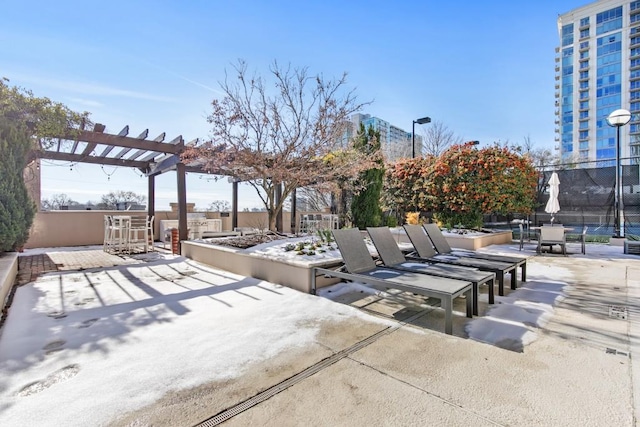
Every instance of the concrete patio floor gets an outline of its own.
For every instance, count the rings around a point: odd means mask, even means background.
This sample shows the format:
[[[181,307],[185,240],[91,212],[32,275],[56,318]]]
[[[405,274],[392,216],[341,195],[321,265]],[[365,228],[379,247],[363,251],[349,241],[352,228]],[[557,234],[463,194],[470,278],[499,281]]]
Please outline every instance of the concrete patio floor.
[[[372,315],[319,323],[319,330],[311,345],[286,349],[268,359],[248,364],[240,376],[224,380],[206,381],[207,371],[200,372],[204,380],[199,386],[169,391],[153,404],[113,416],[109,425],[118,426],[148,425],[163,426],[215,425],[222,420],[227,425],[319,426],[390,425],[494,425],[635,426],[640,412],[640,351],[639,338],[640,257],[622,255],[622,248],[588,244],[586,257],[578,254],[578,245],[569,245],[570,256],[535,255],[533,245],[528,245],[523,252],[530,256],[527,283],[519,283],[519,291],[505,289],[505,293],[535,291],[526,287],[528,282],[561,281],[567,284],[550,320],[543,326],[530,325],[538,338],[517,352],[469,339],[464,328],[470,319],[454,315],[454,336],[444,335],[440,311],[404,295],[386,298],[380,296],[345,294],[331,304],[348,304]],[[122,268],[150,260],[114,257],[95,249],[48,257],[58,271],[47,274],[65,274],[60,270],[97,269],[104,267]],[[491,252],[518,253],[516,244],[490,247]],[[485,315],[491,307],[486,302],[486,290],[481,288],[480,315]],[[627,308],[626,319],[610,316],[611,306]],[[269,324],[251,318],[242,320],[251,328],[268,328]],[[21,277],[24,283],[37,279],[34,275]],[[40,262],[32,263],[30,270],[42,268]],[[162,262],[161,257],[151,257],[155,263]],[[8,391],[0,387],[0,397]],[[173,267],[179,273],[180,266],[174,263]],[[48,425],[45,417],[40,425]],[[92,409],[88,399],[87,412]],[[456,309],[462,312],[463,303]],[[176,365],[185,361],[173,360]]]

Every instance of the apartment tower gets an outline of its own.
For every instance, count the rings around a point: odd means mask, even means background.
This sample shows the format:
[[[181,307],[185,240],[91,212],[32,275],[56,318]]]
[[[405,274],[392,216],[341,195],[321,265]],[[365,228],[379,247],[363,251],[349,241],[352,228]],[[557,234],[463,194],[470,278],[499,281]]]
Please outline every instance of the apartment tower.
[[[562,160],[566,162],[597,161],[597,166],[611,166],[615,164],[616,152],[616,129],[608,125],[606,118],[612,111],[622,108],[629,110],[632,114],[631,122],[620,129],[621,147],[620,158],[640,156],[640,1],[600,0],[558,16],[558,27],[560,45],[556,50],[555,83],[556,95],[556,136]]]

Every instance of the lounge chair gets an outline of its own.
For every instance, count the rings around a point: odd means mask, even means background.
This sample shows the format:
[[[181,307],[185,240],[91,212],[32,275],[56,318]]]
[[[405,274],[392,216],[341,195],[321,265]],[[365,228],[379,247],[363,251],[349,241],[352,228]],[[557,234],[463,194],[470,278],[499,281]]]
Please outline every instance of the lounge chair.
[[[541,254],[543,246],[549,246],[551,252],[553,252],[553,246],[559,245],[562,250],[563,255],[566,255],[566,238],[565,231],[563,227],[550,226],[540,226],[540,232],[538,242],[538,248],[537,252]]]
[[[456,256],[464,256],[493,261],[515,264],[516,266],[521,268],[521,279],[524,283],[526,280],[526,258],[480,253],[473,251],[461,249],[452,249],[437,224],[432,223],[430,224],[424,224],[423,226],[436,251],[441,254],[448,254]]]
[[[496,274],[500,296],[504,296],[504,277],[506,273],[511,273],[511,289],[516,289],[517,282],[516,275],[516,265],[507,263],[465,256],[458,256],[447,254],[437,254],[425,230],[422,226],[405,224],[404,228],[415,249],[415,253],[407,255],[407,259],[420,260],[449,264],[459,266],[478,268],[479,270],[492,272]]]
[[[396,270],[377,266],[368,250],[358,229],[343,229],[341,230],[333,230],[333,234],[345,264],[347,272],[317,267],[312,270],[311,291],[315,293],[315,279],[318,274],[333,277],[364,283],[380,290],[395,289],[425,296],[431,298],[439,299],[445,312],[445,333],[452,334],[452,321],[453,299],[464,295],[466,299],[466,317],[472,317],[473,293],[473,287],[470,282]]]
[[[426,262],[407,260],[395,241],[388,227],[368,227],[367,230],[382,262],[385,267],[407,271],[460,280],[471,281],[473,286],[473,314],[478,316],[478,287],[483,284],[487,284],[489,291],[489,303],[494,305],[494,293],[495,273],[489,272],[483,272],[474,268],[460,267],[450,265]]]

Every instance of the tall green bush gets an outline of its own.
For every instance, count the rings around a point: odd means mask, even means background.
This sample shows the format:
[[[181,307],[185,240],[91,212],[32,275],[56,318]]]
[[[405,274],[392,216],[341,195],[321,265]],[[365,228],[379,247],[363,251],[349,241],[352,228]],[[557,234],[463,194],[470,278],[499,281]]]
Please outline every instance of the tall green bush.
[[[382,189],[384,173],[384,168],[381,156],[377,167],[369,169],[360,173],[356,181],[356,192],[353,197],[351,205],[352,218],[354,226],[360,229],[364,229],[370,226],[379,226],[382,221],[382,213],[380,205],[380,198]],[[380,133],[371,127],[366,130],[361,122],[359,131],[356,137],[354,148],[368,155],[372,155],[379,154],[381,145],[380,142]]]
[[[89,113],[77,113],[60,103],[54,102],[46,98],[35,97],[30,91],[8,85],[9,80],[0,76],[0,252],[17,249],[26,243],[36,210],[35,205],[31,199],[23,179],[23,171],[27,164],[29,151],[33,148],[46,147],[53,143],[54,139],[64,135],[71,136],[84,126],[90,124]]]
[[[18,249],[25,244],[29,236],[29,232],[36,210],[35,204],[30,197],[23,178],[23,171],[26,166],[27,155],[31,147],[31,140],[25,126],[14,123],[5,118],[0,116],[0,162],[0,252],[10,251]]]

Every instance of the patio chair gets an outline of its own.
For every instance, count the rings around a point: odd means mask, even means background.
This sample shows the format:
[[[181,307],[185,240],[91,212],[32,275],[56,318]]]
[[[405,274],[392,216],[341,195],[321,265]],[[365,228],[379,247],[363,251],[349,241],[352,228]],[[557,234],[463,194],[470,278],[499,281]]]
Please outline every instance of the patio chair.
[[[541,254],[543,246],[548,246],[550,247],[549,251],[553,253],[553,247],[557,245],[561,247],[563,255],[566,255],[566,241],[565,230],[563,227],[549,226],[540,227],[540,233],[539,235],[537,252]]]
[[[583,255],[586,254],[586,237],[588,229],[588,226],[584,225],[582,233],[580,237],[581,245],[581,250]]]
[[[456,248],[457,249],[452,249],[437,224],[432,223],[430,224],[424,224],[423,227],[428,237],[438,253],[463,257],[469,257],[511,264],[513,264],[521,269],[521,280],[526,283],[526,262],[527,258],[516,256],[507,256],[481,253],[474,251]]]
[[[504,277],[506,273],[511,273],[511,289],[516,289],[517,285],[516,270],[517,266],[513,264],[465,256],[460,256],[449,254],[437,254],[425,230],[422,226],[405,224],[404,228],[411,242],[415,249],[415,253],[407,256],[407,259],[413,260],[434,262],[476,268],[482,271],[487,271],[495,273],[498,284],[499,292],[500,297],[504,295]]]
[[[494,293],[495,273],[489,272],[483,272],[474,268],[460,267],[423,261],[418,262],[407,259],[398,246],[391,233],[389,227],[368,227],[367,231],[378,253],[380,259],[385,267],[406,271],[460,280],[471,281],[473,286],[473,314],[478,315],[478,292],[479,285],[486,284],[489,289],[489,304],[494,304]]]
[[[440,300],[442,308],[445,312],[445,334],[452,334],[452,323],[453,299],[464,295],[466,299],[466,317],[472,317],[473,293],[473,288],[470,282],[396,270],[377,266],[368,250],[358,229],[344,229],[340,230],[333,230],[333,234],[345,264],[346,271],[315,267],[312,273],[312,292],[315,292],[315,279],[318,274],[362,283],[383,291],[391,288]]]

